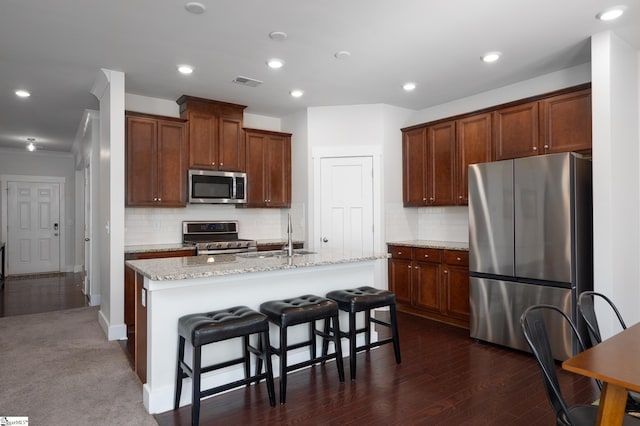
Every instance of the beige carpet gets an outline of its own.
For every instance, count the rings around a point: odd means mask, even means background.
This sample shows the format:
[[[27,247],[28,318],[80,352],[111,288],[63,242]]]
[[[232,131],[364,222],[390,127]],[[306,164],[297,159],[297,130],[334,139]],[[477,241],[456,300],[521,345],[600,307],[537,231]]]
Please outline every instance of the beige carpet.
[[[146,413],[142,403],[142,385],[133,371],[118,342],[108,342],[98,323],[98,307],[88,307],[70,310],[28,315],[0,318],[0,416],[29,416],[29,426],[52,425],[157,425],[152,416]]]

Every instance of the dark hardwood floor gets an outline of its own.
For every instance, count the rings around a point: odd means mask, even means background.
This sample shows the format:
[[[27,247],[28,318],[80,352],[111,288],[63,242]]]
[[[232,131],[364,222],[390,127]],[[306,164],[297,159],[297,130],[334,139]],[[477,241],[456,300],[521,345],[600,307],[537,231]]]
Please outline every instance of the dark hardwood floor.
[[[555,425],[555,417],[545,393],[539,368],[531,355],[475,341],[469,338],[468,330],[401,313],[399,317],[402,363],[396,366],[391,345],[358,355],[357,381],[349,381],[348,361],[345,366],[347,381],[340,385],[333,362],[289,374],[286,405],[269,407],[265,384],[240,389],[202,400],[201,425],[306,424],[320,425],[345,424],[376,425]],[[568,403],[590,403],[600,396],[595,383],[583,377],[566,372],[557,367],[564,395]],[[159,426],[189,425],[191,405],[176,410],[156,415]]]
[[[356,381],[349,381],[348,361],[345,366],[347,381],[340,385],[333,363],[291,373],[288,382],[287,405],[269,406],[264,383],[248,388],[242,388],[203,400],[201,412],[201,424],[247,425],[260,424],[286,425],[301,424],[326,425],[337,424],[396,425],[502,425],[506,424],[555,425],[554,415],[543,388],[540,370],[531,355],[477,342],[469,338],[467,330],[406,314],[399,313],[400,336],[403,362],[396,366],[391,345],[358,355],[358,376]],[[58,274],[53,276],[8,278],[4,289],[0,290],[0,316],[20,315],[86,306],[80,274]],[[557,368],[564,393],[568,403],[589,403],[598,398],[599,392],[594,382]],[[191,405],[154,416],[160,426],[189,425]]]
[[[0,291],[0,317],[30,314],[44,312],[69,309],[87,306],[86,298],[82,292],[82,275],[78,273],[53,273],[49,274],[22,276],[10,276],[6,278],[5,286]]]

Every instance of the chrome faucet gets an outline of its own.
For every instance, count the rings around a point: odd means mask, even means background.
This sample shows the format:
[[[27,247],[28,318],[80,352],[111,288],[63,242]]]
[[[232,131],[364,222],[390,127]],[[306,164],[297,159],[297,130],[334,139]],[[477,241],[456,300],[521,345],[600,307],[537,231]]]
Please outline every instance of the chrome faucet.
[[[287,243],[283,249],[285,249],[288,257],[292,257],[293,255],[293,248],[292,233],[293,231],[291,221],[291,216],[289,213],[288,217],[287,236]]]

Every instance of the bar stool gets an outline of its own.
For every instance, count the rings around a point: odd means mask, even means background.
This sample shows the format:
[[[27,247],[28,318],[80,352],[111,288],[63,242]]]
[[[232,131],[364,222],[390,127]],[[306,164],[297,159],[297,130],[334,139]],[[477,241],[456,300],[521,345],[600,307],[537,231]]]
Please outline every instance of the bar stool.
[[[349,328],[347,332],[340,332],[341,337],[348,337],[350,348],[349,358],[351,381],[356,379],[356,358],[357,352],[368,351],[373,348],[389,343],[393,343],[396,363],[400,365],[401,361],[397,322],[395,294],[389,291],[382,290],[367,286],[357,288],[332,291],[327,294],[327,298],[335,301],[341,310],[349,313]],[[391,328],[392,337],[371,343],[371,322]],[[371,309],[389,307],[390,315],[390,323],[371,317]],[[364,328],[356,329],[356,315],[360,312],[364,312],[365,320]],[[356,341],[359,333],[365,333],[365,344],[358,347]],[[323,355],[328,350],[327,345],[323,345]]]
[[[197,425],[199,421],[200,403],[201,398],[222,392],[240,386],[266,379],[270,406],[275,407],[275,394],[271,360],[269,350],[269,323],[265,316],[245,306],[237,306],[232,308],[188,315],[178,318],[178,351],[174,408],[178,409],[182,388],[182,382],[185,377],[192,377],[193,402],[192,409],[192,425]],[[203,367],[201,363],[201,350],[204,345],[238,337],[243,337],[243,356],[238,358]],[[201,390],[201,374],[230,366],[244,363],[245,378],[205,390]],[[250,375],[250,352],[266,363],[265,374],[257,370],[254,376]],[[193,346],[193,355],[191,367],[186,364],[184,359],[185,345],[186,340]],[[259,349],[250,345],[249,337],[253,334],[259,334]]]
[[[287,373],[298,369],[331,359],[335,358],[340,382],[344,382],[344,375],[340,337],[337,333],[330,333],[316,328],[316,320],[332,321],[333,328],[339,330],[338,305],[334,301],[314,295],[306,295],[298,297],[282,300],[269,301],[261,304],[260,311],[268,317],[269,321],[279,327],[280,340],[279,348],[271,347],[271,353],[280,357],[280,403],[285,405],[286,399]],[[288,346],[287,333],[288,327],[308,323],[308,340]],[[307,346],[310,348],[310,359],[293,365],[287,365],[287,351]],[[316,336],[321,337],[328,347],[328,340],[333,340],[336,349],[334,353],[327,355],[326,351],[318,357],[317,351]],[[261,371],[262,360],[258,359],[257,373]]]

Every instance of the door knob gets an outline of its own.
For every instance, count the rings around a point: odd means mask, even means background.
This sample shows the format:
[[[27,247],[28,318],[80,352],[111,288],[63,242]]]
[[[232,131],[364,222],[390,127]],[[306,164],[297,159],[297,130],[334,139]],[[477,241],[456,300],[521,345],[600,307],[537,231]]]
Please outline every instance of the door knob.
[[[86,242],[90,241],[90,238],[85,238],[84,241]]]
[[[322,241],[326,243],[327,241],[328,243],[328,240],[325,236],[325,239],[324,237]]]

